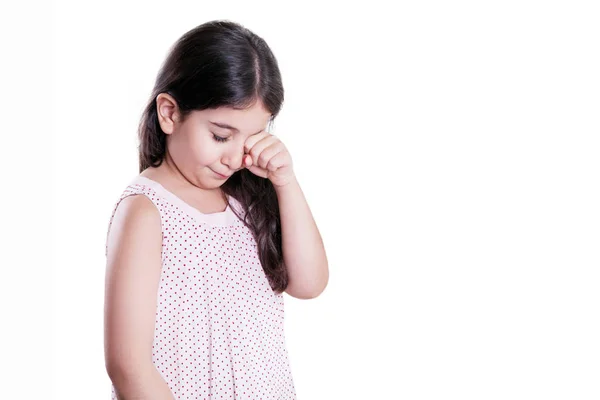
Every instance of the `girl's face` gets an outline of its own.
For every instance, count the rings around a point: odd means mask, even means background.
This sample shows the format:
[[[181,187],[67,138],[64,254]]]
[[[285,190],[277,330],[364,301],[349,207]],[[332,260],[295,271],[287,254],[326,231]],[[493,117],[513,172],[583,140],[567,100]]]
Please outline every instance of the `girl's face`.
[[[172,164],[189,181],[198,187],[210,190],[219,187],[235,172],[243,168],[244,144],[249,137],[265,131],[271,115],[260,102],[256,102],[252,107],[244,110],[225,107],[191,112],[183,123],[179,122],[181,118],[176,108],[174,99],[166,94],[160,94],[157,98],[159,121],[163,130],[167,135],[167,164]]]

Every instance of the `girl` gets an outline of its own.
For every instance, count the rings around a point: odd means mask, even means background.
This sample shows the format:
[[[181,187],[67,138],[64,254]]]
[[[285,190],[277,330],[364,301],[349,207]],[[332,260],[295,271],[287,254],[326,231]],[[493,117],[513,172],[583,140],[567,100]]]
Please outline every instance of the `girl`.
[[[328,264],[321,237],[293,171],[291,156],[282,142],[265,128],[276,118],[285,97],[277,61],[265,41],[241,25],[226,21],[211,21],[190,30],[175,43],[162,66],[139,127],[139,174],[127,187],[112,211],[106,243],[105,342],[106,369],[112,382],[112,399],[296,399],[284,336],[284,291],[298,299],[314,298],[324,290],[328,280]]]

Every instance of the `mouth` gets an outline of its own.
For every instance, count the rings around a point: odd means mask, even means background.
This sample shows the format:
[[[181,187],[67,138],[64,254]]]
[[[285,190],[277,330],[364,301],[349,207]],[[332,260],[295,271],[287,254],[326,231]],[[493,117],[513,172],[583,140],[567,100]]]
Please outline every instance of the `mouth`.
[[[217,172],[213,170],[213,171],[219,178],[223,179],[227,179],[231,176],[229,175],[224,175]]]

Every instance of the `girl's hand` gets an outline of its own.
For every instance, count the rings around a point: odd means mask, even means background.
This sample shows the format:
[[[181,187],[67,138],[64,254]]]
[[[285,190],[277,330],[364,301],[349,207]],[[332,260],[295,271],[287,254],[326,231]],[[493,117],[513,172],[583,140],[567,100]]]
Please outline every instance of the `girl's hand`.
[[[295,178],[291,156],[283,143],[275,136],[267,132],[249,137],[244,146],[245,153],[242,161],[243,167],[247,168],[254,174],[263,178],[269,179],[275,187],[282,187],[293,181]]]

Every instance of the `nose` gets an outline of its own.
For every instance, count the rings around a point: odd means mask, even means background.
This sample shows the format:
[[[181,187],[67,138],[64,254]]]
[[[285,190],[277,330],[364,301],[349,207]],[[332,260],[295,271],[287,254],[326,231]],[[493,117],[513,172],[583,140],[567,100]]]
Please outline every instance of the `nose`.
[[[239,148],[235,147],[237,148],[228,153],[226,158],[224,158],[223,163],[228,166],[231,171],[237,171],[243,168],[243,160],[246,155],[244,152],[243,147]]]

